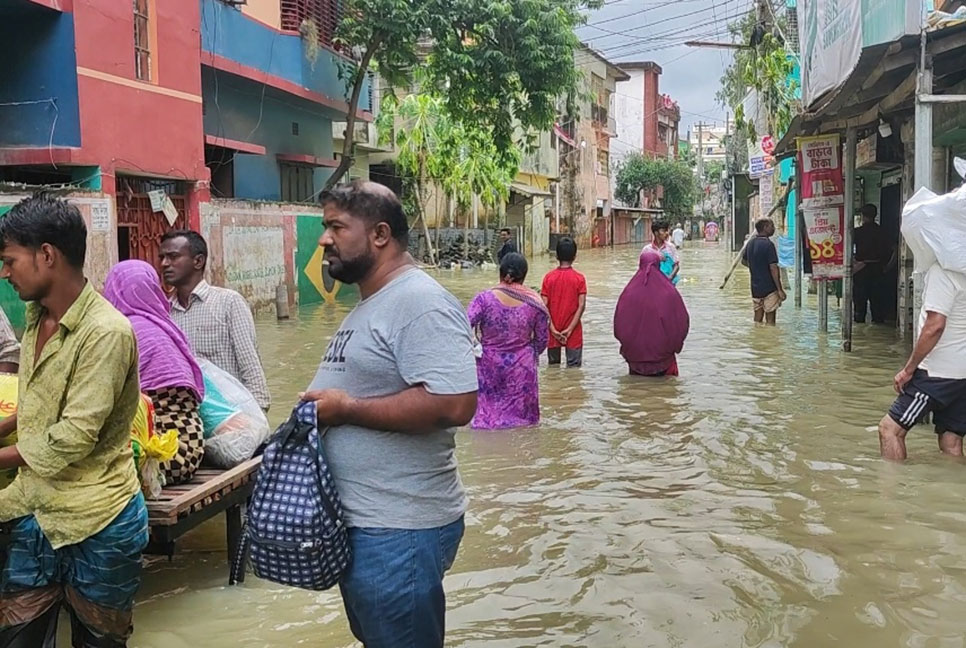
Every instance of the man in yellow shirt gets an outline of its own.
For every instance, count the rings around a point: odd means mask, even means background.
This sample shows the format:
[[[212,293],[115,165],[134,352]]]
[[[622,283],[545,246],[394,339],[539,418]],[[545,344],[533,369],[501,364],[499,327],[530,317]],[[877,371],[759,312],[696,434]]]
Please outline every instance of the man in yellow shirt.
[[[132,629],[133,598],[140,584],[142,551],[148,540],[147,515],[129,445],[130,428],[139,397],[136,342],[129,322],[93,290],[83,275],[87,229],[77,207],[42,194],[22,200],[0,222],[0,278],[5,278],[27,303],[27,325],[22,341],[17,415],[0,422],[0,437],[17,430],[17,445],[0,448],[0,469],[20,468],[14,483],[0,491],[0,522],[12,521],[11,543],[0,581],[0,647],[53,646],[60,606],[70,611],[74,647],[124,647]]]

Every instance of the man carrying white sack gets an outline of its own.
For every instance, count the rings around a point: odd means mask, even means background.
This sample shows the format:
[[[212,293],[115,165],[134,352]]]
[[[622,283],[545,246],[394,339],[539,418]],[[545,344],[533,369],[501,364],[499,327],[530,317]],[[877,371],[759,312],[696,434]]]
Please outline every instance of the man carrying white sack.
[[[917,194],[909,203],[904,211],[903,234],[920,264],[939,259],[928,267],[924,277],[923,301],[919,319],[919,335],[908,361],[895,377],[894,386],[899,395],[879,426],[880,447],[883,458],[894,460],[906,459],[905,437],[908,430],[932,413],[940,450],[947,455],[963,456],[963,437],[966,432],[966,275],[958,271],[960,267],[949,263],[949,253],[957,247],[953,227],[948,230],[951,235],[944,239],[941,247],[932,247],[922,235],[926,227],[939,225],[938,220],[951,218],[954,226],[961,225],[962,214],[951,212],[940,205],[950,196],[935,197],[933,205],[941,210],[928,226],[923,213],[917,213],[923,197]]]

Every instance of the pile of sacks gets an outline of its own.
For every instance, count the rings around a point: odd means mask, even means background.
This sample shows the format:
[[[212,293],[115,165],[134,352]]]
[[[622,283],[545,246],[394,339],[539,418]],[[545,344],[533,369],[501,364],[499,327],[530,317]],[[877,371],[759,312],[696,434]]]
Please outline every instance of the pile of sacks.
[[[933,265],[937,263],[946,270],[966,274],[966,184],[946,194],[939,195],[926,188],[919,189],[906,204],[903,209],[902,235],[914,254],[915,271],[924,273]],[[954,165],[960,177],[966,176],[966,161],[956,157]]]

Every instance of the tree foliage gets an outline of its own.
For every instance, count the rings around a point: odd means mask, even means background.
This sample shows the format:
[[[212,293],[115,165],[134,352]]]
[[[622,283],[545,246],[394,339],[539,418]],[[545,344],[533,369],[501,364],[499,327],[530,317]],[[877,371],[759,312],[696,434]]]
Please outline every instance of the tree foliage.
[[[434,185],[456,201],[464,209],[469,207],[475,194],[483,205],[494,206],[508,198],[510,182],[517,172],[520,161],[519,149],[511,143],[509,151],[499,156],[491,134],[473,123],[468,124],[452,117],[444,99],[434,93],[410,94],[399,100],[391,96],[385,103],[377,121],[382,138],[393,132],[397,168],[415,181],[419,211],[427,241],[429,240],[425,214],[430,185]],[[430,257],[435,256],[430,246]]]
[[[662,186],[664,191],[662,207],[671,216],[684,216],[692,214],[697,192],[696,180],[692,169],[686,162],[679,160],[652,159],[640,154],[635,154],[625,158],[618,168],[616,180],[616,196],[626,204],[640,206],[640,190],[649,191]]]
[[[548,130],[555,120],[557,98],[567,96],[569,106],[574,107],[579,77],[574,64],[574,52],[579,43],[573,29],[583,22],[581,8],[599,6],[602,0],[345,0],[343,17],[336,32],[336,45],[353,53],[354,62],[343,62],[343,74],[349,90],[348,132],[352,132],[363,87],[371,66],[378,70],[382,83],[392,88],[411,87],[412,73],[419,68],[425,75],[424,90],[440,97],[452,119],[464,124],[473,123],[481,131],[487,133],[502,167],[512,162],[515,153],[514,136],[519,129],[526,133]],[[341,164],[329,179],[329,186],[339,181],[352,164],[354,153],[352,138],[346,136]]]
[[[749,12],[737,21],[729,25],[729,29],[738,42],[747,44],[753,42],[753,47],[737,50],[732,63],[721,78],[721,86],[716,96],[719,102],[734,111],[737,129],[753,142],[765,134],[779,137],[786,131],[797,108],[795,96],[797,84],[790,80],[795,64],[794,56],[786,50],[781,32],[788,28],[782,17],[774,30],[762,32],[763,26],[754,12]],[[755,90],[767,116],[767,133],[756,132],[754,115],[745,115],[744,101],[751,90]]]

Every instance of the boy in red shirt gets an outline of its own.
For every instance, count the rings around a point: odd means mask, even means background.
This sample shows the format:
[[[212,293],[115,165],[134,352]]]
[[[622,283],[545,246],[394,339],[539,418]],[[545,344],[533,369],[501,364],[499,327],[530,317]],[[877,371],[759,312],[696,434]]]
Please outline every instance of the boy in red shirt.
[[[563,237],[557,242],[556,253],[559,264],[558,268],[547,274],[543,280],[541,295],[550,313],[550,338],[548,348],[549,365],[557,365],[561,363],[561,348],[566,347],[567,367],[580,367],[582,363],[582,351],[583,341],[581,319],[584,310],[587,290],[585,276],[573,269],[572,265],[576,256],[577,246],[571,237]]]

